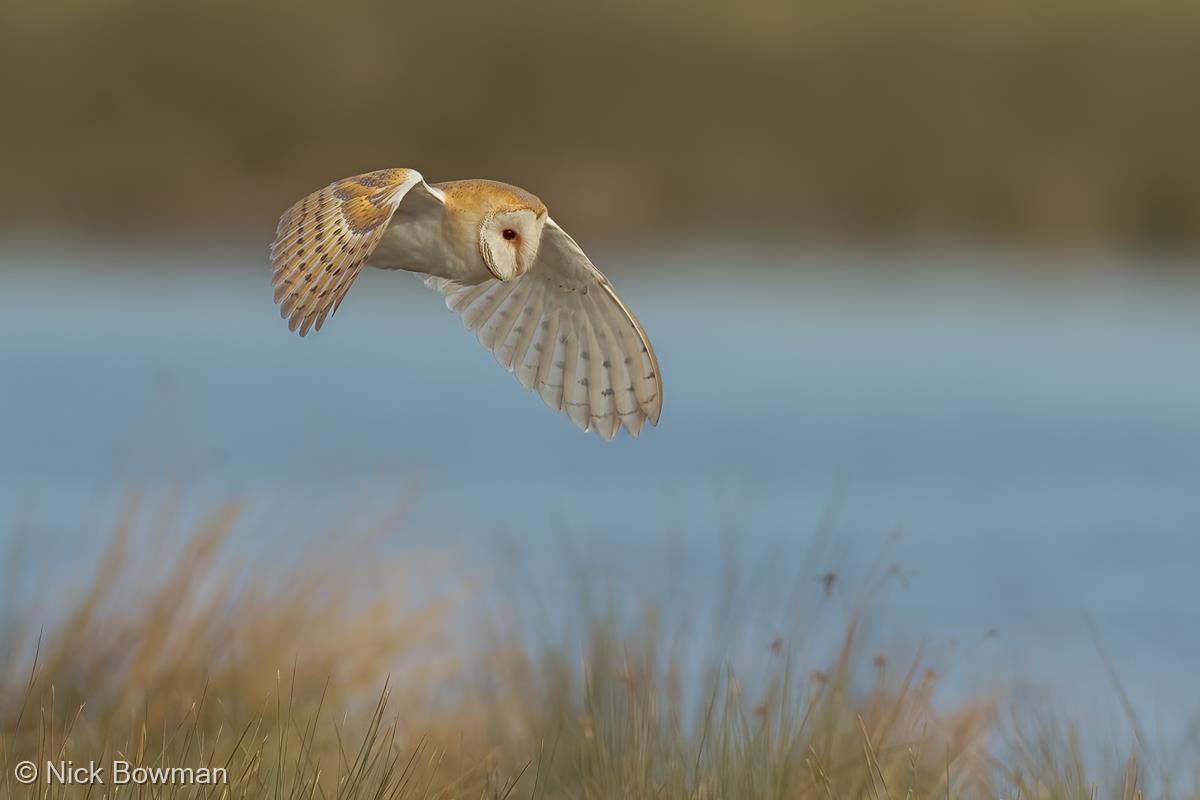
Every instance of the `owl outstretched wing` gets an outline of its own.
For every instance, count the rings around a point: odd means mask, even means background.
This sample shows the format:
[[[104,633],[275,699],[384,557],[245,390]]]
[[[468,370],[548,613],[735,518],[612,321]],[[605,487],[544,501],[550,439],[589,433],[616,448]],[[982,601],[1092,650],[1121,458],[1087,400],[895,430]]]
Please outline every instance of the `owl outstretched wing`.
[[[449,307],[508,371],[513,372],[522,385],[537,392],[551,409],[564,412],[580,430],[594,429],[603,438],[612,439],[620,427],[636,438],[647,420],[655,426],[661,414],[663,389],[657,359],[640,323],[571,237],[551,219],[545,224],[535,263],[525,275],[508,283],[493,279],[472,285],[427,275],[426,284],[442,293]]]
[[[426,186],[420,173],[411,169],[397,168],[376,171],[340,180],[303,198],[281,216],[271,250],[275,302],[280,304],[281,315],[288,320],[289,328],[304,337],[312,327],[319,331],[327,317],[337,309],[367,259],[376,247],[400,203],[413,187]]]

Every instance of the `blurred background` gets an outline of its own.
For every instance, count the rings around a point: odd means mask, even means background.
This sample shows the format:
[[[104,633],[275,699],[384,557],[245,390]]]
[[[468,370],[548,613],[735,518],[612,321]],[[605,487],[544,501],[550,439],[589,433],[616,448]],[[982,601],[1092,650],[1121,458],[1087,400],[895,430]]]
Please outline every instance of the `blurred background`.
[[[288,199],[338,176],[414,161],[434,181],[488,174],[540,190],[581,234],[659,237],[670,231],[869,237],[977,236],[1006,241],[1194,246],[1200,231],[1200,169],[1192,152],[1200,132],[1192,79],[1200,69],[1200,9],[1188,2],[912,2],[834,2],[554,3],[302,3],[189,0],[168,4],[132,0],[15,2],[0,9],[0,67],[6,122],[0,134],[9,191],[2,207],[11,225],[45,221],[103,231],[173,231],[205,241],[238,233],[256,242]]]
[[[1175,732],[1189,724],[1200,648],[1200,271],[1200,104],[1200,3],[1121,0],[1022,2],[645,2],[243,3],[230,0],[9,0],[0,6],[0,477],[0,506],[27,567],[17,585],[53,621],[56,599],[37,595],[42,574],[88,570],[128,486],[178,494],[185,519],[233,494],[246,500],[238,548],[302,547],[341,519],[405,506],[388,547],[451,552],[450,586],[522,562],[522,599],[557,614],[574,583],[563,563],[575,557],[609,582],[615,601],[658,594],[667,613],[699,613],[735,567],[765,582],[795,566],[814,599],[882,565],[897,584],[870,633],[874,644],[952,654],[951,698],[985,686],[1051,698],[1078,712],[1115,704],[1114,673],[1144,716]],[[502,373],[432,293],[406,274],[365,273],[326,330],[303,341],[288,332],[271,303],[266,252],[279,213],[301,196],[340,177],[389,166],[417,167],[430,182],[480,176],[517,183],[541,196],[641,317],[661,359],[666,399],[661,425],[635,442],[582,436]],[[759,646],[789,624],[786,605],[751,604],[736,621]]]

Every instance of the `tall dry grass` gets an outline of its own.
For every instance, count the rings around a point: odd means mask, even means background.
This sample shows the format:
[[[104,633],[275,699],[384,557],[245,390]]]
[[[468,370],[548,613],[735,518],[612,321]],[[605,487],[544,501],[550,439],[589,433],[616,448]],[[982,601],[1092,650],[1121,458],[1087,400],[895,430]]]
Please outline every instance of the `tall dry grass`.
[[[584,603],[570,637],[533,636],[516,606],[496,624],[466,633],[458,628],[473,616],[470,593],[451,580],[458,568],[394,546],[386,535],[392,524],[339,526],[318,542],[295,542],[295,554],[268,549],[257,559],[234,536],[241,508],[224,504],[183,531],[171,504],[156,512],[133,494],[127,499],[106,551],[88,581],[45,582],[0,631],[0,797],[35,797],[612,798],[838,798],[1079,797],[1198,796],[1194,788],[1164,782],[1136,745],[1108,762],[1089,757],[1072,727],[1023,722],[992,695],[968,699],[946,709],[935,702],[938,681],[920,654],[897,666],[860,648],[861,603],[848,616],[840,645],[816,671],[791,634],[762,643],[750,669],[732,653],[699,657],[651,606],[638,617],[616,613],[604,603]],[[230,782],[216,786],[23,786],[14,779],[14,766],[24,759],[110,762],[114,757],[147,765],[225,767]]]

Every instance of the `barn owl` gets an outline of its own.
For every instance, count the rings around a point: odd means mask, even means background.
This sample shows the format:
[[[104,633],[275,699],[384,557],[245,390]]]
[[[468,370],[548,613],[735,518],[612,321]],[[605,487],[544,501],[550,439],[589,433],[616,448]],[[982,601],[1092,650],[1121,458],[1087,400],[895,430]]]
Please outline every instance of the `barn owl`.
[[[339,180],[295,203],[280,219],[271,251],[275,300],[292,331],[320,330],[327,318],[337,310],[363,266],[414,272],[444,297],[446,305],[523,386],[536,391],[551,410],[563,411],[577,427],[611,440],[621,426],[636,438],[647,420],[656,426],[662,407],[662,382],[655,353],[638,320],[575,242],[550,216],[543,201],[516,186],[485,180],[467,180],[428,185],[417,171],[396,167]]]

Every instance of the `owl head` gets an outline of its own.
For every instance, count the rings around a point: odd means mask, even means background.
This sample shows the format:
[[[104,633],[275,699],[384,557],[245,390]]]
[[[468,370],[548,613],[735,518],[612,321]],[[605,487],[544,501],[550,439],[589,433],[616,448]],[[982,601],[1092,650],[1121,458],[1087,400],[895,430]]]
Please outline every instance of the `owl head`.
[[[503,281],[512,280],[524,274],[532,267],[537,255],[542,229],[547,218],[545,211],[526,206],[519,206],[498,209],[485,216],[480,226],[479,239],[480,254],[489,271],[497,278]]]

